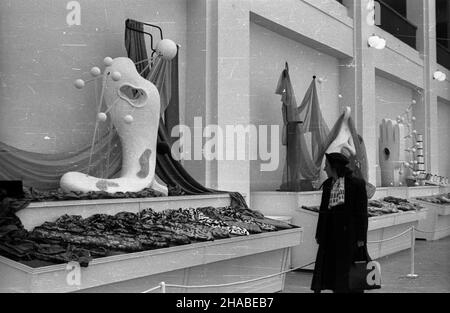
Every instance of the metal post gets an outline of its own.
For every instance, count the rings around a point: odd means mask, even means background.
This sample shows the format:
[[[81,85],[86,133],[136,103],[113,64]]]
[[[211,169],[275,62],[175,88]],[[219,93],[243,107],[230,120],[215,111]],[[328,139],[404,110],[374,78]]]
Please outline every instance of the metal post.
[[[411,238],[411,273],[407,275],[408,278],[412,278],[414,279],[418,277],[418,275],[414,273],[415,271],[415,261],[414,263],[415,255],[415,227],[412,227]]]
[[[166,286],[165,282],[161,282],[160,284],[161,288],[161,292],[164,293],[166,293]]]

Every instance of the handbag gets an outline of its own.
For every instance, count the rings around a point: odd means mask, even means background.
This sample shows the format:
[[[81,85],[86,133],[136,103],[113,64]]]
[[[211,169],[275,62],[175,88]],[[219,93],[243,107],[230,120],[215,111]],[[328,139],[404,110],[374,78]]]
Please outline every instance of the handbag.
[[[349,279],[349,289],[353,291],[366,290],[381,289],[381,271],[380,264],[369,257],[366,247],[363,247],[365,251],[366,256],[365,260],[360,261],[356,261],[350,266]]]

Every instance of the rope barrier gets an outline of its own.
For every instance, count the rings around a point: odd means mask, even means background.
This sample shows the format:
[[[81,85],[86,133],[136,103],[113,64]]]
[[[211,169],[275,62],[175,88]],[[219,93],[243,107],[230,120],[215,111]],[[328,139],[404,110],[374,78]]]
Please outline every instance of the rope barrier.
[[[157,290],[161,288],[161,285],[159,285],[157,286],[142,292],[140,293],[149,293],[153,291]]]
[[[402,236],[409,232],[414,228],[412,227],[409,228],[403,232],[393,237],[377,241],[367,241],[368,244],[377,243],[381,243],[383,242],[392,240]]]
[[[439,229],[434,231],[429,232],[431,231],[426,231],[420,230],[416,228],[415,230],[422,233],[433,233],[438,232],[445,231],[450,229],[450,227],[446,227],[448,228]]]
[[[188,286],[184,285],[166,284],[167,287],[182,288],[209,288],[226,287],[231,286],[248,283],[266,279],[274,277],[288,273],[297,270],[304,268],[311,265],[315,263],[316,262],[310,262],[312,263],[303,266],[284,271],[274,274],[269,275],[262,277],[249,280],[223,284],[209,285]]]
[[[270,278],[285,274],[294,271],[305,268],[315,263],[316,262],[310,262],[312,263],[295,268],[277,273],[254,279],[249,280],[230,283],[223,284],[209,285],[190,286],[184,285],[168,284],[164,284],[166,283],[162,282],[157,286],[142,292],[142,293],[146,293],[157,290],[158,289],[162,289],[162,292],[165,293],[165,287],[182,288],[187,288],[185,289],[194,288],[209,288],[226,287],[231,286],[253,282]]]
[[[166,287],[191,289],[194,288],[213,288],[226,287],[249,283],[258,281],[286,274],[290,272],[302,269],[308,267],[316,262],[312,262],[306,265],[266,276],[248,280],[235,282],[231,283],[222,284],[202,285],[193,286],[172,284],[167,284],[163,282],[156,286],[141,293],[147,293],[161,289],[162,294],[166,292]],[[400,237],[410,232],[411,232],[411,273],[405,276],[412,278],[416,278],[419,276],[414,273],[414,264],[415,234],[415,230],[424,233],[433,233],[450,229],[450,227],[445,228],[437,230],[433,232],[429,232],[417,229],[414,226],[407,229],[403,232],[390,238],[385,239],[377,241],[367,241],[367,244],[380,243],[392,240]]]

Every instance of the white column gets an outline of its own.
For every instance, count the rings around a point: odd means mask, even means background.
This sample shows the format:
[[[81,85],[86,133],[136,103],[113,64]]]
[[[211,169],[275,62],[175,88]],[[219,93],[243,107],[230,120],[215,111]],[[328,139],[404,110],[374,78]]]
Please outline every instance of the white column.
[[[414,24],[418,26],[417,37],[417,48],[419,52],[424,60],[424,89],[421,96],[417,98],[417,103],[414,109],[414,113],[417,117],[416,128],[418,132],[424,134],[425,162],[426,170],[433,173],[437,173],[439,164],[439,141],[437,137],[438,118],[437,105],[437,95],[435,91],[439,88],[437,81],[433,80],[433,73],[437,70],[436,49],[436,4],[435,0],[422,1],[416,0],[407,0],[407,7],[408,9],[407,16]]]
[[[217,81],[217,114],[218,124],[224,131],[228,125],[239,125],[248,126],[250,119],[250,101],[249,72],[250,60],[249,50],[250,38],[249,17],[250,1],[230,0],[218,0],[218,43],[217,58],[218,62]],[[246,153],[246,160],[227,160],[219,161],[217,166],[217,178],[218,188],[223,190],[238,191],[247,195],[247,202],[250,195],[250,161]],[[225,142],[236,141],[228,137]],[[235,143],[234,148],[236,153],[238,148]],[[246,139],[247,151],[249,145]],[[232,148],[226,146],[226,150]]]
[[[364,139],[367,151],[368,171],[368,181],[376,186],[376,182],[378,143],[378,139],[376,135],[376,123],[375,78],[375,68],[372,54],[377,52],[368,46],[367,40],[375,31],[375,26],[368,23],[368,17],[370,12],[368,8],[369,0],[356,0],[353,2],[354,12],[353,16],[354,20],[354,53],[355,57],[354,64],[354,69],[355,73],[354,78],[355,82],[354,85],[355,89],[354,96],[354,118],[357,130]]]

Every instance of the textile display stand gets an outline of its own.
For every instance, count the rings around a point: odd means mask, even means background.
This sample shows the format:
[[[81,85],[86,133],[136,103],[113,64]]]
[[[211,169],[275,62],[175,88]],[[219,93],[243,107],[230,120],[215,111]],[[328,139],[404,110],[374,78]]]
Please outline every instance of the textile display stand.
[[[79,268],[80,280],[72,283],[68,280],[77,263],[61,264],[34,268],[22,263],[0,256],[0,271],[2,275],[0,282],[0,292],[142,292],[162,281],[167,283],[192,286],[213,284],[225,284],[279,273],[289,268],[290,248],[300,244],[303,231],[301,227],[285,230],[171,247],[93,259],[86,268]],[[137,199],[118,199],[79,201],[63,201],[31,204],[22,214],[31,216],[25,220],[26,227],[33,228],[38,223],[34,219],[41,215],[57,217],[63,214],[80,214],[85,217],[96,213],[113,214],[123,211],[136,212],[149,207],[156,211],[171,209],[212,206],[217,207],[230,205],[229,195],[213,195],[202,195]],[[285,274],[258,281],[204,290],[192,288],[170,289],[169,292],[277,292],[283,290]]]
[[[315,261],[318,246],[315,241],[315,234],[318,217],[318,213],[301,208],[304,206],[319,206],[321,199],[322,191],[308,192],[274,192],[251,192],[251,208],[259,211],[265,215],[278,216],[288,216],[292,217],[292,224],[301,227],[304,231],[302,244],[293,248],[291,256],[292,268],[300,267]],[[424,208],[423,210],[383,215],[369,218],[368,241],[381,241],[396,236],[411,227],[420,228],[419,223],[426,218],[428,209]],[[404,235],[392,240],[368,245],[368,250],[371,257],[375,259],[411,248],[411,241],[408,235]],[[425,187],[417,187],[411,188],[405,187],[403,188],[379,188],[375,194],[374,199],[390,196],[398,197],[409,199],[409,191],[415,195],[420,194],[428,195],[433,189]],[[314,269],[313,265],[305,268],[308,269]]]
[[[418,228],[419,230],[416,235],[417,239],[434,240],[438,240],[450,236],[450,204],[437,204],[419,200],[417,199],[412,199],[413,202],[415,202],[428,209],[427,214],[425,219],[420,222]]]

